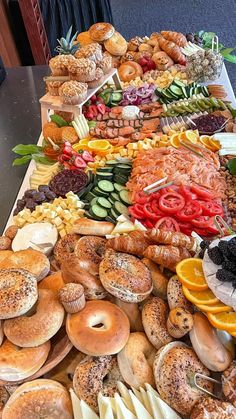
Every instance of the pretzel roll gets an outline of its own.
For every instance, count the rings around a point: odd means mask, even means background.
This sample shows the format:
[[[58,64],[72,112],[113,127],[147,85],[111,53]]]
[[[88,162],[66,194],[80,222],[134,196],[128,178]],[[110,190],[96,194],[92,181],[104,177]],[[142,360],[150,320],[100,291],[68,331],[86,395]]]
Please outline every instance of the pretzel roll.
[[[8,257],[3,259],[0,263],[0,269],[10,269],[8,268],[17,269],[24,269],[32,274],[36,277],[37,281],[39,281],[45,277],[49,272],[50,268],[50,264],[48,258],[41,252],[36,250],[30,249],[25,249],[27,250],[22,250],[11,253]]]
[[[142,67],[137,63],[133,61],[127,61],[123,63],[122,63],[118,70],[119,76],[122,82],[128,82],[135,79],[137,77],[141,77],[143,73]]]
[[[95,356],[110,355],[118,353],[124,346],[128,340],[130,327],[128,318],[124,312],[117,306],[107,301],[89,301],[83,310],[77,313],[67,315],[66,328],[68,336],[74,346],[79,350],[85,354]]]
[[[99,271],[99,265],[105,253],[106,240],[103,238],[95,236],[85,236],[80,238],[78,242],[76,243],[74,253],[75,251],[75,256],[79,259],[81,267],[89,272],[93,275],[97,275]]]
[[[150,271],[138,258],[132,255],[118,252],[116,252],[112,249],[107,249],[105,255],[105,256],[100,264],[99,269],[100,279],[105,289],[116,297],[124,301],[134,303],[142,301],[148,297],[152,290],[152,284]]]
[[[44,343],[57,333],[63,323],[64,315],[64,310],[56,295],[53,291],[45,289],[39,289],[39,295],[38,302],[35,309],[36,313],[28,316],[23,316],[13,319],[4,321],[4,332],[7,338],[13,343],[21,347],[33,347],[38,346]]]
[[[119,353],[117,357],[119,368],[123,377],[124,381],[131,386],[135,388],[144,387],[145,383],[147,383],[155,387],[155,382],[153,374],[153,364],[156,352],[156,350],[151,344],[146,337],[145,333],[140,332],[136,332],[130,334],[128,341],[123,349]]]
[[[55,381],[46,379],[38,379],[23,384],[16,389],[7,402],[3,410],[2,419],[38,419],[42,418],[65,419],[73,419],[71,399],[66,389],[59,383]]]
[[[20,381],[25,379],[29,377],[39,370],[46,360],[48,356],[51,347],[50,340],[37,347],[33,348],[20,348],[9,341],[6,338],[0,348],[0,379],[6,381]]]
[[[76,283],[81,284],[84,288],[85,298],[88,300],[104,299],[107,295],[107,291],[104,288],[99,278],[83,268],[79,260],[76,256],[72,256],[72,257],[66,260],[62,263],[61,268],[62,278],[65,283]]]
[[[158,297],[152,297],[146,301],[143,307],[142,314],[142,319],[145,332],[149,340],[156,349],[158,349],[162,346],[165,345],[173,340],[172,336],[168,333],[167,326],[168,309],[167,305],[163,300]]]
[[[37,283],[35,276],[25,270],[21,269],[2,269],[0,272],[0,319],[8,319],[19,316],[24,314],[34,305],[38,298]]]

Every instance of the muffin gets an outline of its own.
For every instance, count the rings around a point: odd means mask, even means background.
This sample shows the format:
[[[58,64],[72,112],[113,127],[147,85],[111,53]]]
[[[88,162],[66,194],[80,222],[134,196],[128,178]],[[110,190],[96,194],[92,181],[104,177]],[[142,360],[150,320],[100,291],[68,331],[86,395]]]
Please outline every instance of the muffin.
[[[64,307],[67,313],[75,313],[83,309],[84,308],[86,303],[84,293],[84,289],[82,285],[77,283],[69,283],[59,290],[59,300]]]
[[[59,88],[62,86],[63,82],[57,81],[46,81],[46,88],[48,93],[53,96],[58,96],[59,94]]]
[[[72,105],[76,105],[82,102],[86,99],[87,95],[87,84],[75,81],[64,82],[63,84],[59,89],[59,95],[61,98],[63,103]]]
[[[75,60],[74,56],[69,54],[70,55],[58,55],[49,60],[49,66],[51,70],[53,76],[67,76],[68,74],[68,65],[74,61],[76,61]]]
[[[109,55],[104,55],[102,59],[101,60],[97,62],[97,67],[99,67],[103,72],[105,74],[109,73],[112,67],[112,57]]]
[[[95,76],[94,80],[91,81],[87,83],[89,89],[93,89],[97,87],[102,83],[104,74],[101,68],[97,68],[95,72]]]
[[[91,44],[83,46],[77,52],[76,50],[75,56],[77,59],[84,58],[89,59],[95,62],[100,61],[102,58],[102,46],[97,43],[91,43]]]
[[[68,66],[69,74],[71,80],[74,80],[82,82],[88,82],[94,80],[95,76],[96,69],[96,65],[94,61],[89,60],[89,59],[82,58],[80,59],[75,59],[75,61]]]

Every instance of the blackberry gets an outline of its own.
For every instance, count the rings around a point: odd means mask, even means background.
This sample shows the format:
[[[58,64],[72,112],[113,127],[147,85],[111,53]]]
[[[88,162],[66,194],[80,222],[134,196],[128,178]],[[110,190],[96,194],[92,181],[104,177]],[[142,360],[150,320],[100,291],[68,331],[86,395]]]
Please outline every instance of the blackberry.
[[[230,251],[232,255],[236,257],[236,237],[232,238],[229,242],[228,240],[228,247],[227,247],[229,251]]]
[[[223,261],[224,260],[223,255],[220,249],[216,246],[212,248],[209,248],[208,250],[208,254],[213,263],[215,263],[217,265],[221,265]]]
[[[203,249],[206,250],[204,249],[209,248],[210,242],[207,240],[203,240],[200,242],[200,246],[202,250]]]
[[[226,240],[221,240],[218,245],[218,247],[221,251],[224,257],[229,259],[233,256],[232,255],[229,249],[228,244],[230,242],[224,241]]]
[[[236,273],[236,261],[232,260],[232,259],[230,260],[226,258],[224,258],[224,260],[222,264],[222,269],[224,269],[230,271],[234,273]]]
[[[224,269],[219,269],[216,274],[216,277],[219,281],[224,282],[231,282],[236,283],[236,275],[231,272]]]

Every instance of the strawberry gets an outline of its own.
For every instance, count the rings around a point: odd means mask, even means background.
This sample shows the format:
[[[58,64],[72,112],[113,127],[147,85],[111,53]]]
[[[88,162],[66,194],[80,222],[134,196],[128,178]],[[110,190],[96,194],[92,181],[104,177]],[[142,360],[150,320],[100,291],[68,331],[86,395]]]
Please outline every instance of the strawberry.
[[[150,59],[147,65],[148,69],[151,70],[155,70],[156,69],[156,65],[154,61],[151,59]]]
[[[148,71],[149,71],[148,65],[144,65],[146,66],[142,67],[144,73]]]
[[[93,162],[94,160],[94,159],[91,154],[87,151],[83,151],[82,156],[83,160],[86,162]]]
[[[100,103],[97,105],[97,109],[100,114],[104,115],[106,111],[106,107],[104,103]]]
[[[93,95],[90,99],[90,100],[93,104],[97,99],[96,95]]]
[[[92,111],[93,115],[93,117],[95,117],[99,114],[98,113],[97,105],[94,104],[89,106],[89,111]]]
[[[86,167],[87,166],[86,163],[82,157],[78,156],[77,155],[74,159],[74,166],[77,168],[82,168],[82,169]]]
[[[139,60],[139,64],[143,67],[147,65],[148,61],[148,59],[144,57],[141,57]]]

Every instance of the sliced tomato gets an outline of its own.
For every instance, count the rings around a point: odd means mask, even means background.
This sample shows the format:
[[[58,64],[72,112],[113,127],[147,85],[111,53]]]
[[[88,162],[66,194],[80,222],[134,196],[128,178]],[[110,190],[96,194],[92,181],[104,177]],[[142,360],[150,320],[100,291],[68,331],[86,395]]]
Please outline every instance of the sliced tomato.
[[[143,223],[143,224],[146,228],[151,229],[153,228],[155,223],[148,219],[146,219]]]
[[[144,191],[138,191],[140,192],[136,192],[134,201],[136,202],[134,203],[142,204],[146,204],[144,203],[148,202],[148,195],[143,192]]]
[[[135,205],[129,207],[128,210],[131,215],[132,216],[136,219],[141,219],[145,218],[145,216],[143,210],[143,206],[139,204],[135,204]]]
[[[160,214],[159,216],[154,212],[152,207],[151,204],[152,203],[148,203],[144,205],[143,210],[144,213],[148,220],[149,219],[156,221],[160,218]]]
[[[210,225],[211,217],[207,215],[201,215],[197,217],[196,217],[191,221],[193,225],[194,226],[198,228],[207,229]]]
[[[176,192],[167,192],[159,197],[159,204],[160,210],[168,214],[173,214],[181,210],[185,205],[185,200],[183,196]]]
[[[210,201],[210,200],[208,201],[201,201],[200,204],[202,208],[202,214],[205,215],[213,216],[218,215],[223,215],[223,209],[221,205],[214,201]]]
[[[190,187],[189,186],[185,186],[183,185],[179,187],[179,193],[187,200],[194,200],[198,198],[197,194],[194,193],[190,191]]]
[[[208,199],[214,199],[214,197],[212,193],[205,188],[201,186],[197,185],[191,185],[190,190],[196,194],[197,194],[198,197]]]
[[[194,228],[194,230],[193,231],[197,233],[199,236],[204,237],[208,237],[208,236],[212,235],[209,231],[208,229],[200,228]]]
[[[168,192],[177,192],[178,194],[179,188],[177,185],[172,185],[170,186],[169,186],[165,188],[163,188],[158,191],[160,195],[162,195]]]
[[[163,217],[159,219],[155,225],[155,228],[160,229],[162,229],[172,231],[180,231],[180,228],[178,223],[174,218],[170,217]]]
[[[179,211],[176,213],[176,217],[181,221],[188,222],[201,215],[202,211],[201,205],[195,200],[189,200],[191,201],[187,201],[183,209]]]
[[[160,217],[165,216],[165,214],[160,210],[158,202],[155,198],[154,200],[151,201],[150,204],[154,213]]]
[[[191,223],[187,222],[178,222],[180,229],[180,231],[187,235],[191,235],[191,233],[193,229],[193,227]]]

